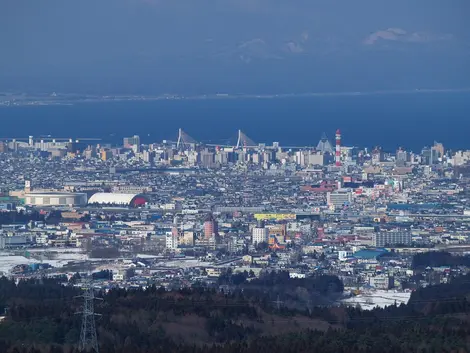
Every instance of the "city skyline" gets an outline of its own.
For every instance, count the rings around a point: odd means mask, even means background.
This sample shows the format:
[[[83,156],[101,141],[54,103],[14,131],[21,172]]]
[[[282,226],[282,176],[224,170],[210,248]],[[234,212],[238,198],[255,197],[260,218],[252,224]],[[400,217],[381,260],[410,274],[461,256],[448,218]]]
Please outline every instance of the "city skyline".
[[[0,108],[0,115],[5,118],[0,137],[25,137],[29,134],[62,137],[80,137],[101,138],[104,142],[114,144],[121,143],[121,137],[139,135],[143,143],[147,144],[165,139],[176,140],[179,127],[197,140],[210,144],[236,144],[237,130],[241,128],[254,142],[265,142],[270,145],[275,140],[286,146],[315,146],[322,133],[326,132],[329,138],[333,140],[335,129],[340,128],[343,134],[343,144],[372,147],[379,145],[389,152],[401,146],[416,152],[436,140],[454,150],[465,149],[467,145],[466,129],[470,123],[466,116],[470,108],[469,92],[441,92],[436,93],[396,94],[352,96],[294,97],[267,99],[227,99],[136,101],[86,103],[67,106],[17,106]]]
[[[307,353],[382,353],[470,352],[470,0],[412,0],[8,0],[0,1],[0,276],[0,353]]]

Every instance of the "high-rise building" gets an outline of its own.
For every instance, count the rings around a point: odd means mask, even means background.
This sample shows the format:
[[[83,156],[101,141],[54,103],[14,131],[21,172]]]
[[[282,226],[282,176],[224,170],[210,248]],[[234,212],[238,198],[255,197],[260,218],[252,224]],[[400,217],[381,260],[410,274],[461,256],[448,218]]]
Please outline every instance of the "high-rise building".
[[[341,165],[341,133],[340,129],[337,129],[335,137],[336,144],[335,153],[335,163],[337,167],[340,167]]]
[[[217,223],[213,217],[211,213],[205,220],[204,223],[204,236],[205,238],[209,238],[215,235],[217,235],[218,232]]]
[[[404,164],[409,161],[409,156],[408,152],[404,150],[401,148],[399,148],[396,153],[396,160],[397,164]]]
[[[142,158],[144,162],[153,164],[152,163],[154,162],[154,155],[155,155],[154,151],[144,150],[142,154]]]
[[[422,164],[428,165],[430,166],[437,163],[439,158],[439,151],[437,151],[434,147],[428,148],[430,147],[426,147],[422,149],[421,154],[422,160]]]
[[[102,149],[100,155],[101,155],[101,159],[104,161],[106,161],[112,158],[112,152],[108,150],[104,149]]]
[[[226,165],[228,162],[228,153],[225,151],[218,151],[216,155],[215,154],[215,159],[216,163],[220,164],[221,165]]]
[[[251,157],[252,161],[252,163],[256,165],[260,164],[260,159],[261,161],[260,155],[257,153],[253,153]]]
[[[434,142],[434,144],[432,148],[436,153],[437,154],[437,158],[442,158],[444,156],[445,150],[443,144],[438,142]]]
[[[302,151],[297,151],[295,154],[295,160],[296,164],[302,167],[305,167],[307,163],[307,151],[301,150]]]
[[[259,244],[264,242],[268,243],[269,234],[269,230],[262,224],[258,224],[257,226],[252,229],[252,243],[255,244]]]
[[[214,167],[214,153],[206,150],[205,151],[201,151],[199,155],[200,159],[200,165],[206,168],[210,168]]]
[[[140,137],[137,135],[135,135],[131,137],[125,137],[123,140],[123,146],[126,148],[132,148],[132,146],[137,145],[135,146],[140,146]]]
[[[410,231],[396,230],[391,231],[381,231],[374,234],[373,238],[373,242],[374,246],[379,247],[391,246],[400,245],[410,245],[412,242],[412,236]]]
[[[371,157],[372,164],[378,164],[384,161],[384,154],[381,147],[379,146],[377,146],[372,150]]]
[[[175,235],[171,233],[166,235],[166,248],[170,250],[174,250],[178,248],[178,235]]]
[[[263,162],[268,162],[268,163],[273,161],[274,160],[273,156],[273,152],[271,151],[265,151],[264,153],[263,151],[262,158]]]

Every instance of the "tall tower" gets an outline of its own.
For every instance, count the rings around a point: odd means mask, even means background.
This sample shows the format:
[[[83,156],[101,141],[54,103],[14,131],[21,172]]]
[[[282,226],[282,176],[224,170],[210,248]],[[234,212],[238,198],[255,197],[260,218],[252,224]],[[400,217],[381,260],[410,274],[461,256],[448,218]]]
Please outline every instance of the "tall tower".
[[[237,149],[242,148],[251,147],[255,147],[256,145],[256,143],[252,140],[244,133],[240,130],[238,130],[238,137],[236,147]]]
[[[99,349],[97,337],[96,333],[95,320],[96,315],[94,311],[94,300],[98,298],[94,298],[94,290],[92,287],[90,282],[86,281],[84,284],[84,294],[81,296],[84,300],[83,308],[80,314],[82,314],[82,321],[80,337],[79,343],[79,347],[78,347],[81,352],[85,352],[91,351],[95,353],[99,353]]]
[[[190,136],[180,128],[178,131],[177,148],[179,151],[183,151],[195,146],[197,142]]]
[[[336,147],[335,156],[336,166],[341,166],[341,134],[340,129],[337,129],[336,134]]]
[[[206,218],[204,224],[204,236],[206,239],[210,238],[214,235],[217,235],[218,231],[217,227],[217,223],[211,213]]]

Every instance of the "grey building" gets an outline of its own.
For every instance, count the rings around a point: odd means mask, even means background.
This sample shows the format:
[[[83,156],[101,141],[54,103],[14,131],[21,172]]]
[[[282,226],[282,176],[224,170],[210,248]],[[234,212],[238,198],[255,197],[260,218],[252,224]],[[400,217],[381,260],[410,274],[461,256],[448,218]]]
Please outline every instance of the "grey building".
[[[1,249],[24,246],[28,244],[28,240],[26,236],[20,236],[14,235],[16,236],[0,236],[0,249]]]
[[[399,231],[381,231],[374,234],[373,240],[374,246],[379,247],[391,246],[398,245],[409,245],[412,243],[412,239],[411,232],[407,231],[397,230]]]
[[[327,192],[327,203],[329,206],[333,206],[336,208],[342,208],[343,206],[351,204],[353,200],[352,195],[352,193],[350,189],[342,189],[331,192]]]

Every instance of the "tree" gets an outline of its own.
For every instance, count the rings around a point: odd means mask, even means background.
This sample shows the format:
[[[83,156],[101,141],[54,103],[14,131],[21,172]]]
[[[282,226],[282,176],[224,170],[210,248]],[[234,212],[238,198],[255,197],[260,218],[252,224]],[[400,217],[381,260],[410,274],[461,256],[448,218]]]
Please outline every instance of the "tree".
[[[78,283],[81,279],[81,277],[79,273],[77,272],[70,278],[69,283],[74,284]]]

